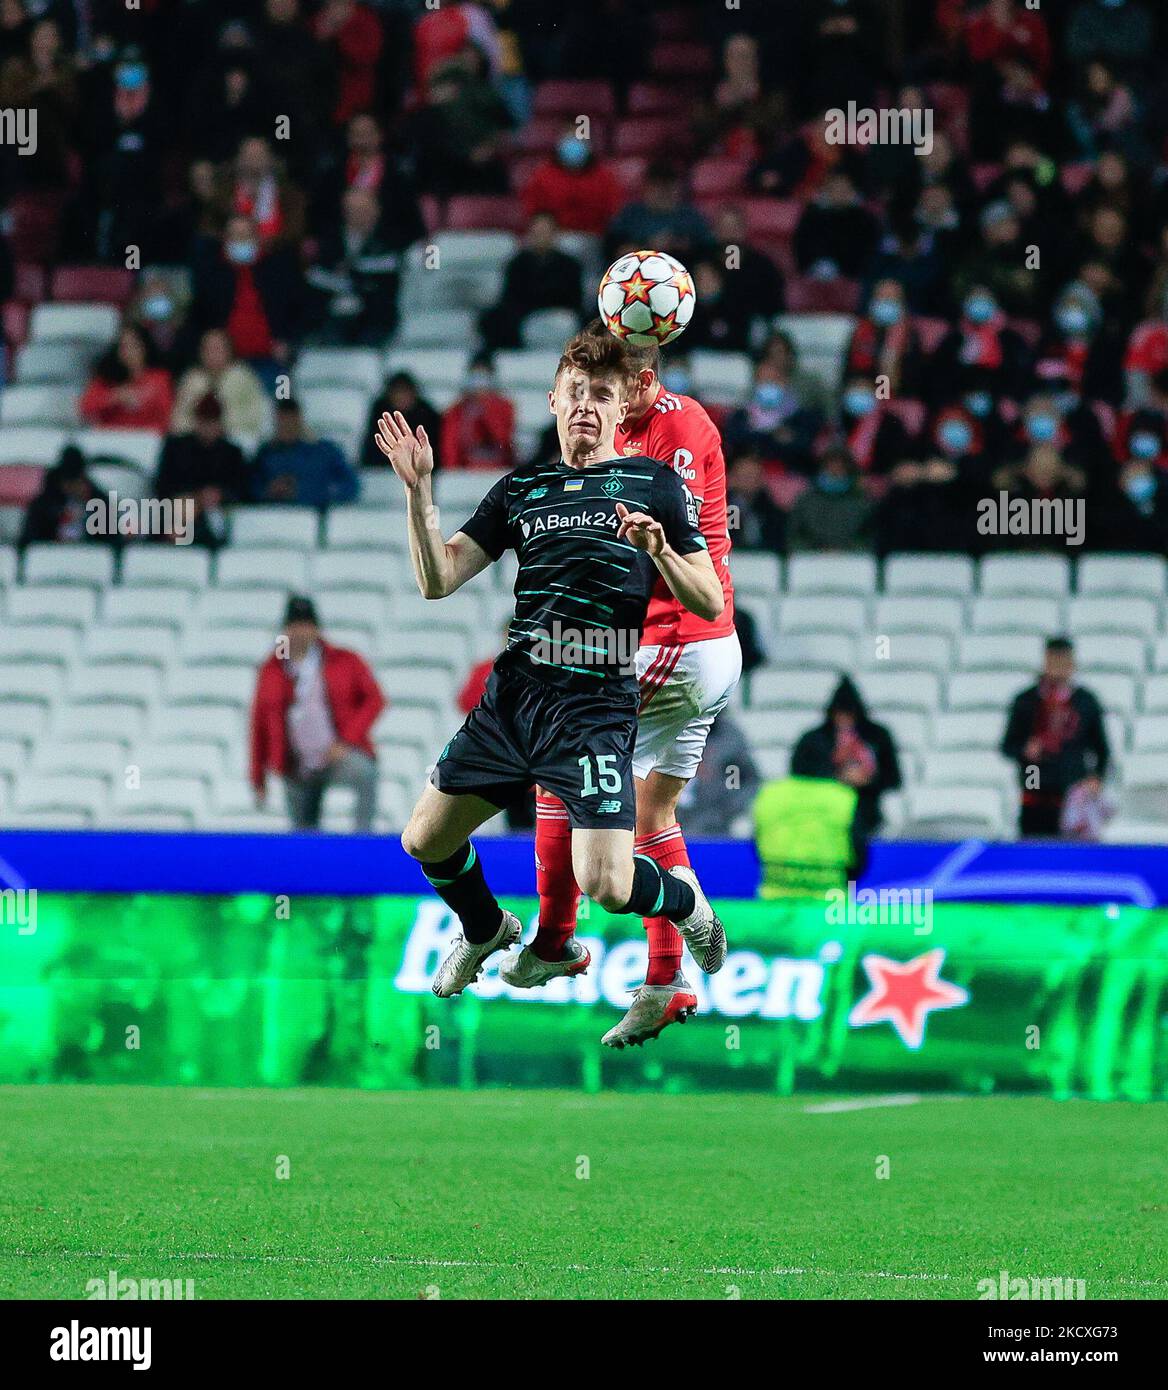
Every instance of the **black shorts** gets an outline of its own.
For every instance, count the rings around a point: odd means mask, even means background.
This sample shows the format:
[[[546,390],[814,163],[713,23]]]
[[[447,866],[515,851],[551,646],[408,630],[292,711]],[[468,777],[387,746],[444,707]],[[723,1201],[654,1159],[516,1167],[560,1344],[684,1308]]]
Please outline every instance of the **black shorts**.
[[[637,694],[614,700],[613,695],[563,690],[513,670],[491,673],[483,698],[443,750],[435,766],[431,784],[446,794],[475,794],[503,808],[536,783],[564,801],[572,827],[626,829],[635,828],[635,787],[631,762],[637,731]]]

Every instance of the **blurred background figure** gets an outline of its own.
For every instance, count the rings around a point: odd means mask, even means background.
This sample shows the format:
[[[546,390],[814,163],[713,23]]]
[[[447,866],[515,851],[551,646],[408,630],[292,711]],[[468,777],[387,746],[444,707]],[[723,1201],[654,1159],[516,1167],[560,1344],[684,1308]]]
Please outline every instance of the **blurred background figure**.
[[[1075,809],[1077,821],[1095,819],[1087,803],[1098,800],[1111,757],[1101,705],[1093,692],[1075,683],[1074,645],[1066,637],[1052,637],[1046,641],[1042,674],[1036,684],[1020,692],[1011,705],[1001,746],[1002,754],[1018,765],[1021,801],[1018,831],[1022,837],[1058,837],[1062,832],[1062,814],[1069,793],[1078,788]]]
[[[356,653],[324,641],[313,602],[302,596],[291,597],[284,616],[284,630],[272,655],[260,666],[251,715],[251,779],[258,807],[266,804],[268,775],[283,779],[292,829],[318,830],[326,791],[337,785],[355,790],[354,831],[371,833],[377,808],[377,764],[370,733],[386,702],[367,663]]]

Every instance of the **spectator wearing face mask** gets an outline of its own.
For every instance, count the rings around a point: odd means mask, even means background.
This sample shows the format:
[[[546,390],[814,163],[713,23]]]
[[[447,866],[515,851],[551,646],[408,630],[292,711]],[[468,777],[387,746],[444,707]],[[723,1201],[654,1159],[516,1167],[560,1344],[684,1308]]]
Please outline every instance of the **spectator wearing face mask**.
[[[1069,792],[1076,786],[1093,795],[1100,795],[1110,756],[1102,709],[1094,693],[1074,683],[1075,667],[1073,644],[1066,638],[1058,637],[1047,640],[1042,674],[1037,683],[1018,694],[1011,706],[1001,746],[1002,754],[1018,765],[1021,794],[1019,834],[1024,837],[1057,837],[1060,833],[1062,808]]]
[[[622,203],[623,195],[619,181],[609,165],[595,157],[591,143],[577,138],[573,130],[569,130],[560,138],[553,155],[536,167],[522,190],[521,201],[524,212],[529,219],[540,213],[551,214],[560,230],[586,233],[598,237],[603,236]]]
[[[1092,509],[1097,518],[1093,526],[1092,542],[1102,549],[1168,553],[1168,481],[1165,422],[1161,417],[1151,412],[1138,412],[1132,420],[1112,486],[1104,495],[1101,505]]]
[[[930,403],[939,406],[990,380],[998,398],[1020,399],[1025,392],[1029,378],[1030,353],[1020,335],[1008,326],[1005,316],[992,292],[985,285],[974,285],[965,296],[959,321],[945,336],[930,359],[925,380],[925,396]]]
[[[158,272],[146,272],[126,309],[125,318],[145,335],[157,360],[172,370],[185,356],[185,340],[188,336],[185,330],[185,319],[188,306],[188,297],[179,291],[165,275]]]
[[[264,251],[252,221],[235,215],[227,222],[223,238],[201,238],[195,252],[192,318],[197,329],[222,328],[227,332],[234,354],[251,365],[265,384],[273,385],[302,327],[306,291],[303,278],[294,256],[286,245],[277,244]]]
[[[1098,420],[1089,406],[1084,405],[1066,381],[1055,378],[1027,400],[1019,421],[1008,457],[1017,460],[1035,446],[1053,445],[1068,464],[1089,479],[1109,469],[1110,459]]]
[[[756,366],[750,400],[733,412],[727,421],[724,432],[727,447],[733,450],[750,449],[768,463],[780,463],[797,471],[808,472],[812,466],[812,446],[822,420],[818,412],[809,409],[802,403],[798,389],[790,376],[785,381],[782,369],[766,358]]]
[[[495,375],[488,357],[479,356],[471,363],[463,392],[443,415],[440,439],[441,456],[444,468],[508,470],[513,466],[515,410],[511,401],[497,391]]]
[[[1123,334],[1118,325],[1106,323],[1099,300],[1084,284],[1076,282],[1066,288],[1056,302],[1051,323],[1040,342],[1036,357],[1035,374],[1039,380],[1048,381],[1056,377],[1066,381],[1068,389],[1081,398],[1104,401],[1117,407],[1123,398]]]
[[[1027,265],[1027,245],[1023,239],[1020,220],[1009,202],[1001,198],[983,209],[979,221],[980,241],[958,266],[952,278],[953,293],[965,297],[966,306],[975,290],[984,290],[993,298],[995,312],[1000,306],[1008,315],[1032,319],[1040,314],[1047,292],[1047,271]]]
[[[812,485],[797,498],[790,512],[788,522],[788,547],[790,552],[852,550],[867,548],[872,515],[872,506],[858,486],[855,465],[847,449],[841,446],[830,446],[822,455]]]
[[[882,555],[898,550],[973,550],[978,539],[974,523],[977,499],[988,492],[990,470],[984,455],[984,440],[981,428],[963,404],[955,403],[938,412],[921,459],[907,459],[894,465],[889,475],[889,487],[876,512],[877,549]]]
[[[887,377],[891,392],[898,397],[914,397],[919,393],[923,375],[923,357],[918,334],[907,312],[904,289],[895,279],[881,279],[873,288],[866,315],[857,321],[847,353],[847,376]]]
[[[848,378],[841,399],[840,429],[845,433],[848,452],[862,471],[869,474],[884,475],[898,462],[913,455],[914,451],[909,431],[897,414],[892,411],[888,398],[878,394],[870,376],[855,375]]]

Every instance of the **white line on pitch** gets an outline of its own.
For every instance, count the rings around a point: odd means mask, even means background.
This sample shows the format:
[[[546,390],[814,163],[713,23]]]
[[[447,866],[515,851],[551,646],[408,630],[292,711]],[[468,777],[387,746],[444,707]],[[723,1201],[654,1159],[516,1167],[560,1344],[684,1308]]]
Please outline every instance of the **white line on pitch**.
[[[914,1105],[922,1101],[922,1096],[915,1094],[900,1094],[894,1095],[823,1102],[803,1106],[803,1112],[809,1114],[819,1114],[840,1113],[880,1108]]]

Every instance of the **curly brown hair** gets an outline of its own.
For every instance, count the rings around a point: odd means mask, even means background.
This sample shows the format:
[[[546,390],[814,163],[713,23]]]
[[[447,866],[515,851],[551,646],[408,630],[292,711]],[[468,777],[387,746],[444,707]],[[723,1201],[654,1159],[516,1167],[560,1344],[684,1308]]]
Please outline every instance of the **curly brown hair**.
[[[633,361],[630,348],[605,330],[595,333],[590,325],[574,335],[565,346],[556,368],[556,379],[565,369],[573,368],[590,377],[604,376],[618,378],[623,396],[628,396],[639,367]]]
[[[656,376],[660,374],[661,352],[656,344],[642,346],[621,342],[635,375],[645,369],[652,370]],[[581,332],[598,337],[609,338],[613,337],[600,318],[596,317],[587,323]]]

